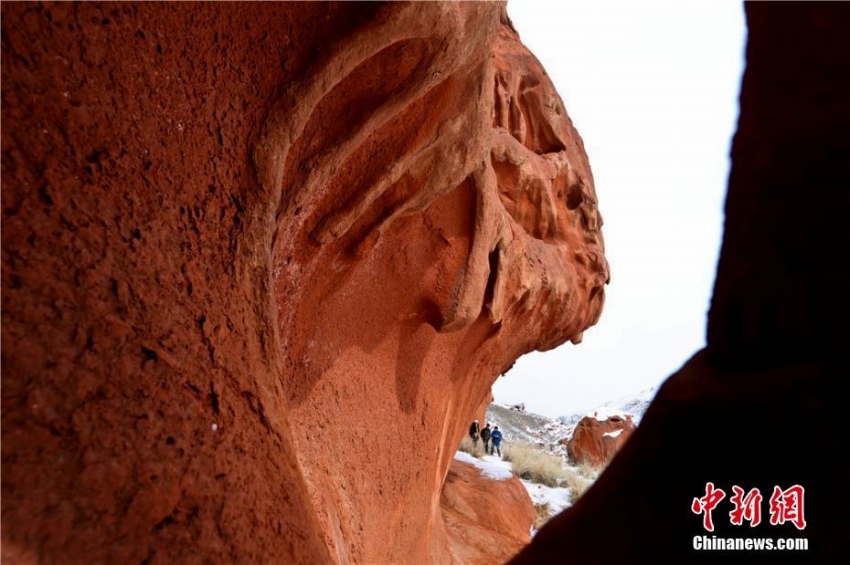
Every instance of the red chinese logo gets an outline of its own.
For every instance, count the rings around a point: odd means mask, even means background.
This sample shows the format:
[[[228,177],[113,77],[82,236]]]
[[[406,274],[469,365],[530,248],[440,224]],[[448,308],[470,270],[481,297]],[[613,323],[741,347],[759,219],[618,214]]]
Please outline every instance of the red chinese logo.
[[[775,525],[790,522],[799,530],[803,530],[806,525],[803,508],[804,488],[799,485],[795,485],[783,491],[778,486],[774,486],[774,490],[769,502],[770,506],[770,524]]]
[[[779,486],[775,486],[769,501],[770,517],[768,522],[772,525],[780,525],[790,521],[798,530],[803,530],[806,526],[804,511],[804,488],[799,485],[794,485],[783,491]],[[747,520],[753,528],[762,522],[761,506],[763,497],[758,487],[748,491],[735,484],[732,488],[733,493],[729,500],[734,507],[729,513],[731,525],[741,525]],[[706,483],[705,495],[699,498],[694,498],[691,507],[693,513],[698,515],[703,514],[703,528],[709,532],[714,531],[712,512],[725,497],[726,493],[721,489],[715,487],[713,482]]]
[[[751,527],[757,526],[761,521],[761,502],[763,498],[758,488],[754,488],[744,495],[745,490],[736,485],[732,487],[734,493],[730,500],[735,507],[729,514],[732,525],[742,525],[744,520],[749,521]]]
[[[691,509],[697,515],[703,513],[703,526],[708,531],[713,531],[714,527],[712,517],[712,511],[725,496],[725,492],[721,489],[715,489],[713,483],[709,482],[706,485],[706,494],[701,498],[694,498]]]

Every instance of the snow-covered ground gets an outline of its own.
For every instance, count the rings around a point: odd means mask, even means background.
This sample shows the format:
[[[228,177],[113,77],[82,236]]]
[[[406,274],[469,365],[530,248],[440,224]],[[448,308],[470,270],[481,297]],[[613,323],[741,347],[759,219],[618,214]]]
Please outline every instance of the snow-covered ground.
[[[571,498],[571,492],[569,488],[562,487],[552,488],[544,485],[523,480],[521,480],[527,491],[535,506],[541,506],[548,505],[550,516],[554,516],[572,505]],[[531,538],[538,532],[532,527]]]
[[[482,456],[482,459],[478,459],[465,452],[459,451],[455,455],[456,460],[473,465],[479,469],[486,478],[497,480],[506,480],[511,478],[512,474],[512,466],[510,462],[504,461],[500,458],[495,456],[487,455]]]

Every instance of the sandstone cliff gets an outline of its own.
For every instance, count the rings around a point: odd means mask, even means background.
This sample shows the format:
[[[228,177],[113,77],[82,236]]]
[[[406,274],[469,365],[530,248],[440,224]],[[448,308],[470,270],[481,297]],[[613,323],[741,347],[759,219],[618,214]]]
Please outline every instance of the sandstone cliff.
[[[499,3],[116,3],[2,4],[2,363],[3,559],[12,562],[441,562],[454,560],[440,499],[455,447],[495,377],[524,352],[576,341],[600,316],[608,275],[592,178],[582,144],[544,71],[518,40]]]

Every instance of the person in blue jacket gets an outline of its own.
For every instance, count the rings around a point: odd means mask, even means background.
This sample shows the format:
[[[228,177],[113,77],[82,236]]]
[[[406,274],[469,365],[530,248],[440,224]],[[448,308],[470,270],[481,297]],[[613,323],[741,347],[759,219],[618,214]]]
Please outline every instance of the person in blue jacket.
[[[499,457],[502,457],[500,446],[502,439],[502,432],[500,431],[498,426],[494,426],[493,430],[490,435],[492,446],[491,454],[498,452]]]

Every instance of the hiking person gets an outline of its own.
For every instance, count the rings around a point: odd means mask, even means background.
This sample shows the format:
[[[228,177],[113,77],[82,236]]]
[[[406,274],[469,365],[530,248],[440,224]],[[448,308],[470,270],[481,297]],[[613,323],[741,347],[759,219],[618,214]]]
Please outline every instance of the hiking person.
[[[501,459],[501,455],[502,457],[500,446],[502,439],[502,432],[500,431],[498,426],[494,426],[494,428],[490,436],[492,444],[491,454],[495,454],[496,451]]]
[[[473,446],[476,447],[480,434],[479,422],[476,418],[473,422],[469,430],[469,434],[473,442]]]
[[[489,446],[491,431],[489,423],[485,423],[485,427],[481,431],[481,438],[483,442],[485,454],[489,454]]]

